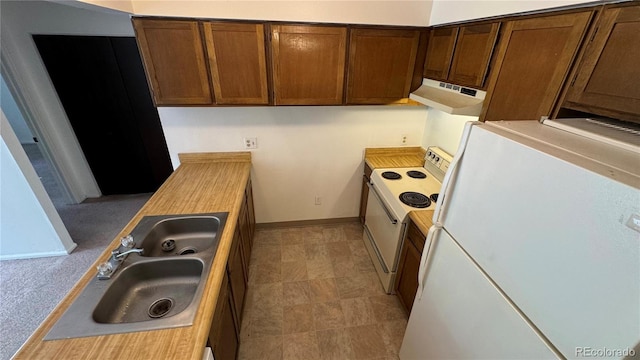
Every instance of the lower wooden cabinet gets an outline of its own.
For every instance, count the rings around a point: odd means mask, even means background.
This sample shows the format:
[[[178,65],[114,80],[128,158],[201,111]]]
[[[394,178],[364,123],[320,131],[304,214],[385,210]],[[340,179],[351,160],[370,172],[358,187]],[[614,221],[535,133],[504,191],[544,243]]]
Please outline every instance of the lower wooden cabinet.
[[[240,245],[242,252],[243,261],[245,272],[245,279],[248,283],[248,278],[249,262],[251,257],[252,249],[252,245],[253,233],[251,229],[250,218],[250,212],[248,204],[248,198],[245,199],[240,210],[237,227],[237,231],[239,231]]]
[[[245,269],[245,261],[243,256],[241,247],[242,245],[239,228],[236,228],[234,239],[230,252],[228,261],[227,268],[231,290],[231,294],[234,306],[234,315],[237,325],[236,330],[239,336],[239,329],[242,323],[242,316],[244,307],[244,303],[247,287],[247,279]]]
[[[209,335],[209,343],[213,351],[215,360],[235,360],[237,356],[239,345],[238,333],[236,323],[233,312],[233,306],[228,276],[225,274],[221,287],[211,329]]]
[[[252,184],[251,178],[249,178],[245,191],[245,200],[247,208],[248,227],[249,231],[250,238],[253,239],[255,231],[256,222],[255,217],[255,213],[253,197]],[[251,244],[252,246],[252,240]]]
[[[418,272],[426,238],[413,222],[410,222],[407,236],[404,241],[399,261],[395,287],[396,293],[401,303],[407,312],[410,314],[418,287]]]
[[[369,190],[368,183],[372,172],[372,168],[367,164],[365,163],[364,167],[363,182],[362,181],[361,197],[359,215],[360,222],[363,224],[365,223],[366,210],[367,206]]]
[[[242,323],[244,306],[248,283],[248,274],[250,257],[255,223],[251,183],[249,179],[245,192],[245,197],[241,207],[227,263],[227,267],[221,287],[209,335],[209,343],[213,351],[215,360],[231,360],[236,359],[239,346],[240,331]]]

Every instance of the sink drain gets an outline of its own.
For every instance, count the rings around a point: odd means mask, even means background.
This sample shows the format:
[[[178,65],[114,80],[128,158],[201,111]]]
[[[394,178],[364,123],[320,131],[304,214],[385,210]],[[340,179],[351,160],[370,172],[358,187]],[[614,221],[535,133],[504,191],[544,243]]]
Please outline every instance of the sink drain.
[[[197,253],[197,249],[196,249],[192,247],[188,247],[183,249],[178,252],[179,255],[184,255],[193,254]]]
[[[173,239],[170,239],[163,241],[161,244],[162,251],[167,252],[169,252],[175,249],[175,242]]]
[[[154,303],[152,303],[148,310],[148,315],[152,318],[159,318],[164,316],[172,309],[173,305],[173,300],[169,298],[164,298],[156,300]]]

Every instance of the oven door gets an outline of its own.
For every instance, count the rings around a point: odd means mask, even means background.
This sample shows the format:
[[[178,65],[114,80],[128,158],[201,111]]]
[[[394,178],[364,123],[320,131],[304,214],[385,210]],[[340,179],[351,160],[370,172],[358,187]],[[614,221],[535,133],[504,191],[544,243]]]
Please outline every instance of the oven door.
[[[390,210],[376,190],[375,185],[369,184],[369,191],[366,214],[365,226],[367,235],[371,237],[371,244],[381,266],[384,273],[392,273],[396,271],[397,265],[397,258],[399,253],[400,241],[404,232],[405,223],[394,214]],[[365,238],[365,241],[369,240]]]

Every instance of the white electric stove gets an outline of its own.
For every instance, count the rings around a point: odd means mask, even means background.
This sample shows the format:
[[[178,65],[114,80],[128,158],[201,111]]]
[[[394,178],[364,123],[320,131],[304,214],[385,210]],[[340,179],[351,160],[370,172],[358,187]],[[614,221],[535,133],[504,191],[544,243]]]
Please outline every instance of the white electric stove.
[[[365,243],[386,293],[393,293],[393,285],[395,278],[402,241],[405,235],[409,211],[434,210],[442,180],[453,157],[437,147],[429,147],[425,156],[425,167],[387,168],[374,169],[371,175],[369,185],[369,192],[365,220],[364,235]]]

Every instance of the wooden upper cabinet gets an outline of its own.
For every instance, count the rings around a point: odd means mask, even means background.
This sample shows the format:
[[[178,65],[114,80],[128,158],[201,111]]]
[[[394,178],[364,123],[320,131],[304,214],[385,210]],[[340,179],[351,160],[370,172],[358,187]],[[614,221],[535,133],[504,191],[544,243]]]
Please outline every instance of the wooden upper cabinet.
[[[342,103],[344,83],[346,44],[346,27],[311,26],[303,25],[272,25],[271,29],[272,37],[272,58],[275,105],[334,105]]]
[[[586,29],[592,18],[592,11],[581,12],[511,21],[506,24],[496,57],[495,67],[491,72],[481,120],[538,120],[542,116],[550,116],[585,33]]]
[[[583,59],[572,87],[570,87],[564,106],[592,113],[631,121],[640,122],[640,5],[629,7],[609,8],[605,10],[600,19],[596,33],[586,49]]]
[[[427,78],[446,81],[448,76],[458,33],[458,27],[452,28],[440,28],[431,30],[428,45],[423,74],[425,78]]]
[[[387,29],[353,29],[350,34],[348,80],[346,100],[347,104],[373,104],[406,103],[408,98],[418,49],[420,31]]]
[[[465,26],[460,27],[455,47],[454,56],[448,76],[448,80],[457,84],[478,88],[484,87],[484,82],[498,34],[500,23],[493,23],[491,24],[484,24]]]
[[[213,102],[209,81],[204,50],[199,28],[197,21],[159,20],[132,18],[133,23],[139,47],[155,104],[160,105],[209,104]]]
[[[268,104],[269,100],[264,32],[264,26],[260,24],[246,24],[219,22],[206,22],[203,24],[210,71],[212,78],[216,104]]]

